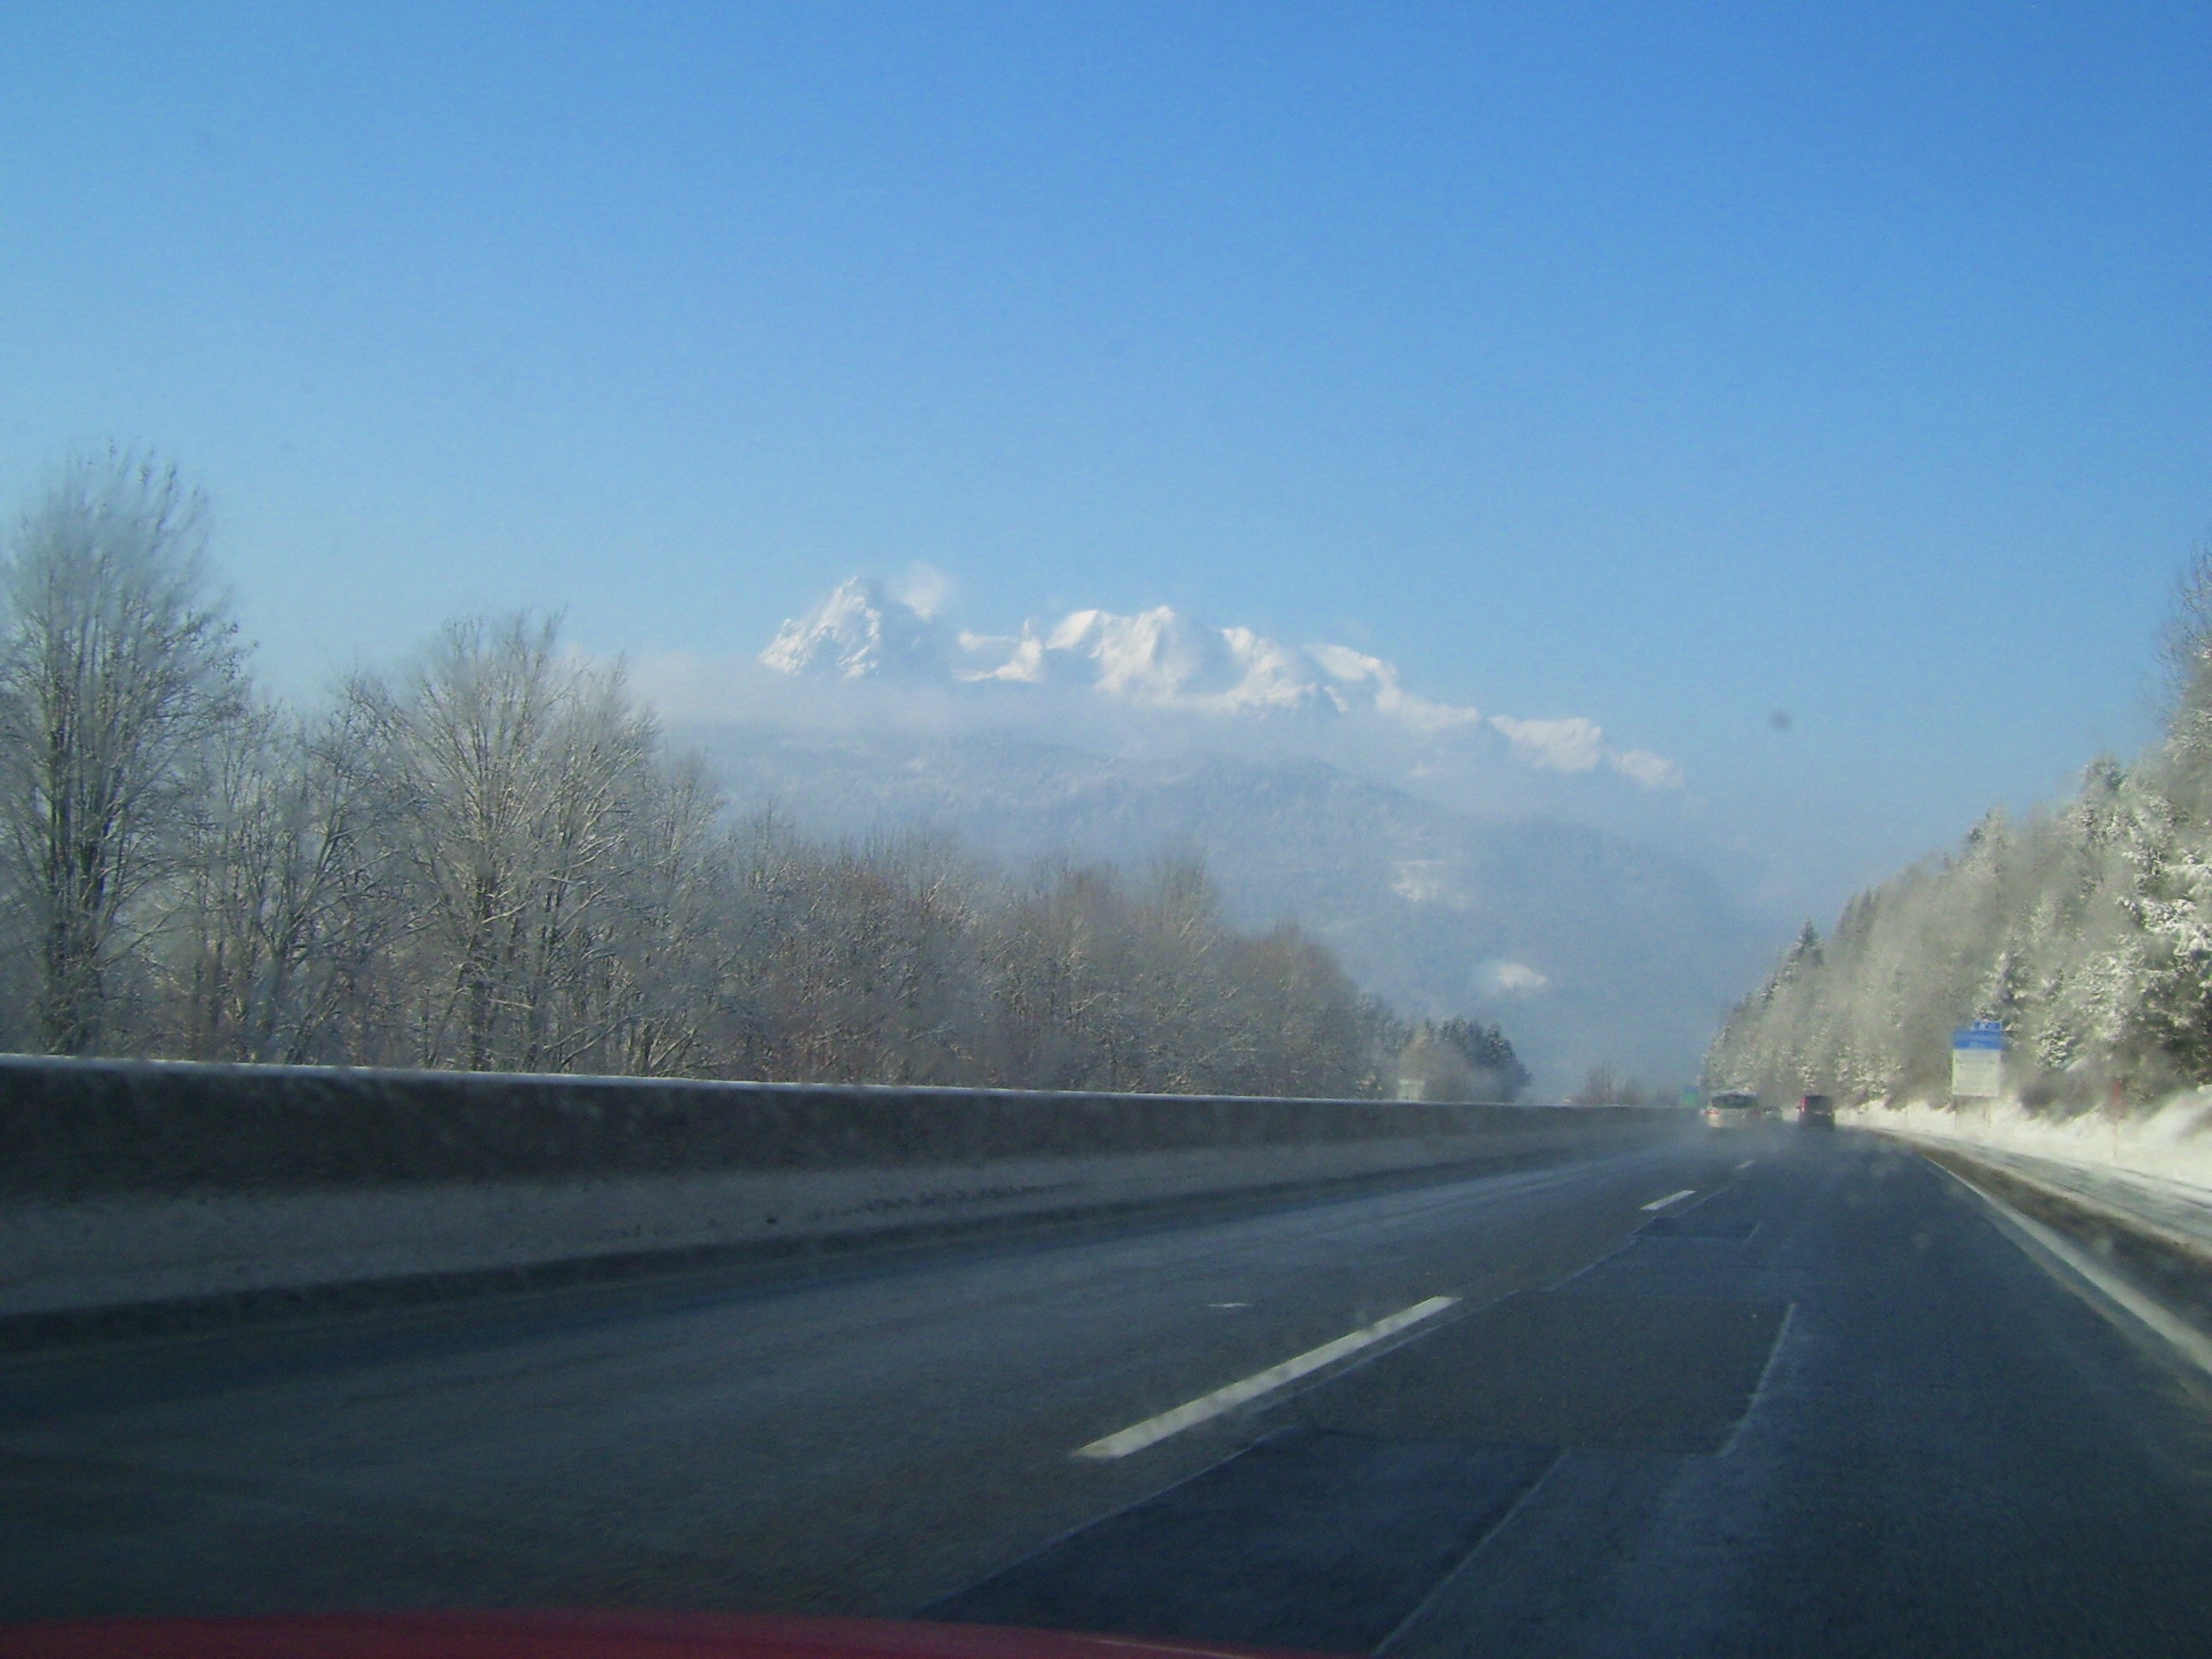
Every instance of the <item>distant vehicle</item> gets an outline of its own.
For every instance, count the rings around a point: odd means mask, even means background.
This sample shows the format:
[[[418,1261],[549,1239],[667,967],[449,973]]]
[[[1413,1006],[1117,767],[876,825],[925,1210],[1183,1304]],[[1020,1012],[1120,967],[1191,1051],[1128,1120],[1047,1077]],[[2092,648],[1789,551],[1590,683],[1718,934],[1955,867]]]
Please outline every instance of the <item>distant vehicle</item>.
[[[1754,1092],[1726,1090],[1710,1096],[1704,1115],[1707,1127],[1716,1128],[1756,1127],[1765,1115],[1759,1097]]]
[[[1820,1094],[1808,1094],[1802,1097],[1798,1105],[1797,1120],[1801,1127],[1820,1127],[1832,1129],[1835,1127],[1834,1109],[1832,1097]]]

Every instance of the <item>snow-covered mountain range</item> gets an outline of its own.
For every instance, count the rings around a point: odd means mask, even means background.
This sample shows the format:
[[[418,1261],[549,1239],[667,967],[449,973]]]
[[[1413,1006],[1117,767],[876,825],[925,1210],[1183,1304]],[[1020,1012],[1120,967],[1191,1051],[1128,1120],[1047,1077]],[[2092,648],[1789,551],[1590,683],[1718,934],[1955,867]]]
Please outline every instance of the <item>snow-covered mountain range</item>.
[[[1082,608],[1049,624],[1028,623],[1014,635],[993,635],[959,629],[915,605],[889,596],[879,583],[856,577],[841,584],[805,616],[787,621],[758,660],[775,672],[802,678],[1063,688],[1142,709],[1251,720],[1378,718],[1416,735],[1494,734],[1522,763],[1565,774],[1606,768],[1647,788],[1679,787],[1680,769],[1657,753],[1609,744],[1601,726],[1586,718],[1523,719],[1427,699],[1405,689],[1396,667],[1382,659],[1340,644],[1288,645],[1242,627],[1200,624],[1164,605],[1129,615]]]
[[[1729,895],[1693,797],[1664,757],[1614,744],[1595,720],[1521,720],[1418,696],[1384,658],[1334,644],[1289,646],[1243,628],[1207,626],[1162,607],[1129,616],[1085,609],[1001,636],[961,629],[925,596],[896,597],[855,579],[782,628],[757,659],[649,661],[639,678],[684,738],[707,750],[740,811],[769,802],[817,834],[936,828],[1008,866],[1041,858],[1108,859],[1128,867],[1158,852],[1200,852],[1243,921],[1295,919],[1334,946],[1356,978],[1412,1014],[1468,1014],[1502,1024],[1549,1090],[1571,1088],[1588,1066],[1607,1063],[1655,1083],[1690,1079],[1725,1005],[1751,983],[1778,929]]]

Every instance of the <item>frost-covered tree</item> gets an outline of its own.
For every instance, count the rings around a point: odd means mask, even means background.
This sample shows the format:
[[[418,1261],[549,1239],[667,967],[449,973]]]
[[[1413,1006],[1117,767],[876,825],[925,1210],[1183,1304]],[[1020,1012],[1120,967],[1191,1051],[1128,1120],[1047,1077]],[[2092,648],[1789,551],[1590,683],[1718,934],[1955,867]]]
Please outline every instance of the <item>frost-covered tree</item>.
[[[612,1038],[620,1017],[608,979],[638,860],[636,839],[650,817],[656,733],[651,719],[629,699],[620,673],[563,654],[555,625],[517,616],[495,623],[474,619],[453,625],[396,688],[365,679],[352,688],[364,727],[374,732],[380,772],[397,803],[392,819],[408,872],[416,923],[410,941],[413,1041],[421,1064],[562,1071]]]
[[[208,1058],[296,1063],[349,1058],[373,1051],[370,1036],[392,1018],[387,954],[406,932],[409,905],[395,848],[394,800],[373,770],[374,750],[355,702],[343,702],[328,718],[309,724],[257,707],[208,752],[204,809],[194,823],[167,925],[170,995],[167,1035],[185,1052]]]
[[[1392,1092],[1407,1025],[1352,986],[1331,953],[1290,924],[1255,931],[1233,926],[1197,860],[1164,859],[1137,872],[1060,864],[1010,877],[927,835],[824,842],[764,813],[733,827],[723,797],[697,763],[675,757],[617,668],[564,649],[554,624],[522,617],[456,621],[398,672],[360,672],[319,705],[292,711],[258,697],[204,562],[203,504],[168,471],[113,458],[69,468],[21,522],[0,587],[0,1040],[72,1053],[143,1053],[185,1058],[1218,1093],[1346,1095]],[[1519,1069],[1501,1032],[1457,1021],[1431,1030],[1462,1066],[1510,1090]]]
[[[11,905],[30,966],[31,1040],[52,1052],[77,1053],[133,1039],[122,1011],[143,988],[145,949],[155,928],[143,901],[177,874],[212,775],[206,757],[246,716],[241,649],[204,567],[204,504],[168,467],[114,454],[67,465],[19,524],[0,582],[0,830]]]
[[[1800,942],[1729,1019],[1707,1058],[1709,1079],[1775,1090],[1815,1086],[1856,1097],[1945,1091],[1949,1030],[1968,1018],[2000,1019],[2010,1036],[2012,1077],[2030,1104],[2064,1110],[2107,1100],[2113,1087],[2142,1102],[2179,1084],[2212,1080],[2212,553],[2199,555],[2180,585],[2163,648],[2170,678],[2166,738],[2132,767],[2103,757],[2087,768],[2075,798],[2017,826],[1993,811],[1952,856],[1917,866],[1850,902],[1817,963]]]

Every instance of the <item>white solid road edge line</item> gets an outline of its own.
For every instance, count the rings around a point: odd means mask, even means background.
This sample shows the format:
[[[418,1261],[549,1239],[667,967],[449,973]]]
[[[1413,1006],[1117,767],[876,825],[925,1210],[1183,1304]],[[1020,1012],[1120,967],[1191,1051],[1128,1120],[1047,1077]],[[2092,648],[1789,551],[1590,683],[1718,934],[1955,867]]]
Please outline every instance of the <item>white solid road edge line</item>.
[[[1644,1212],[1656,1212],[1694,1194],[1698,1189],[1684,1189],[1640,1206]]]
[[[1945,1170],[2026,1235],[2112,1302],[2162,1339],[2183,1358],[2207,1374],[2212,1374],[2212,1341],[2053,1230],[1954,1171]]]
[[[1456,1304],[1458,1297],[1435,1296],[1284,1362],[1079,1448],[1073,1455],[1094,1460],[1115,1459],[1134,1453],[1195,1425],[1209,1419],[1377,1342]]]

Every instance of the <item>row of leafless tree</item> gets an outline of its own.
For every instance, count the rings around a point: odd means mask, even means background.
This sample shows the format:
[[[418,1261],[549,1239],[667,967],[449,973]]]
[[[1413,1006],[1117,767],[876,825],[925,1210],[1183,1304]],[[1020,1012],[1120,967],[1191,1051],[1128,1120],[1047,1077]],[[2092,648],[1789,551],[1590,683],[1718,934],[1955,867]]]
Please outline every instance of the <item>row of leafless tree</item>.
[[[356,674],[315,714],[289,713],[260,696],[205,570],[202,504],[170,471],[113,457],[71,466],[21,521],[5,571],[0,662],[0,856],[6,866],[0,978],[9,1047],[252,1060],[1310,1095],[1389,1092],[1406,1028],[1358,994],[1327,951],[1288,927],[1254,936],[1227,925],[1202,868],[1166,861],[1134,878],[1062,866],[1004,878],[927,838],[823,845],[764,814],[733,827],[699,768],[671,757],[617,669],[562,651],[553,625],[522,618],[453,623],[403,672]]]
[[[2028,1104],[2059,1110],[2140,1107],[2181,1086],[2212,1081],[2212,550],[2185,578],[2166,644],[2172,690],[2166,739],[2131,765],[2100,759],[2070,801],[2018,823],[1993,811],[1954,854],[1917,866],[1853,899],[1825,940],[1809,924],[1762,986],[1729,1018],[1707,1059],[1710,1081],[1785,1095],[1808,1089],[1856,1098],[1948,1095],[1951,1032],[1971,1019],[2001,1020],[2008,1034],[2008,1080]]]

